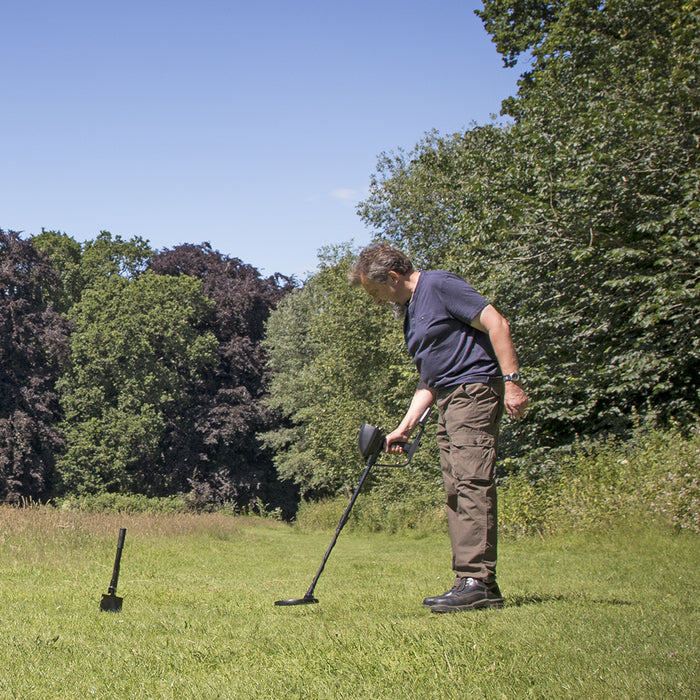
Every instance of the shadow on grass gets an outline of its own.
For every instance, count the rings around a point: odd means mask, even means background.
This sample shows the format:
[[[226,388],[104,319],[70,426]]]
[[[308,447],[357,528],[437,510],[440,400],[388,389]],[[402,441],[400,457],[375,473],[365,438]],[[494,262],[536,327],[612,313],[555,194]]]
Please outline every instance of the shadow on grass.
[[[590,599],[579,594],[567,595],[516,595],[506,596],[504,607],[520,607],[528,605],[546,604],[556,602],[582,602],[603,605],[630,606],[634,604],[633,602],[614,598],[608,599]]]

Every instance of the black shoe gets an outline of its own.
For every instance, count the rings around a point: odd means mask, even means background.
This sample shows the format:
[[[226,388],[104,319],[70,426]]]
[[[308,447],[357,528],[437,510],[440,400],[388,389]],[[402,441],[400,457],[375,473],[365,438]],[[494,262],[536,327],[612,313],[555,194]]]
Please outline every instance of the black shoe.
[[[442,594],[437,596],[427,597],[423,600],[423,606],[430,607],[434,605],[438,604],[455,593],[461,583],[461,579],[457,579],[453,587],[448,591]]]
[[[434,598],[435,602],[429,605],[431,612],[440,613],[454,612],[480,608],[503,608],[504,601],[496,582],[488,583],[471,578],[463,578],[456,587],[444,595]]]

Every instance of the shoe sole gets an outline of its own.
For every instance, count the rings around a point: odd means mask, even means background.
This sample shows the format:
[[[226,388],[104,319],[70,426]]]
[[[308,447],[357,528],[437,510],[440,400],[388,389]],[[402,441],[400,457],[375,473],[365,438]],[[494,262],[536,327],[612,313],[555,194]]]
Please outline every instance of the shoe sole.
[[[502,608],[504,604],[504,599],[482,599],[473,603],[464,605],[456,605],[440,604],[429,606],[432,613],[448,613],[464,611],[476,609],[497,608]]]

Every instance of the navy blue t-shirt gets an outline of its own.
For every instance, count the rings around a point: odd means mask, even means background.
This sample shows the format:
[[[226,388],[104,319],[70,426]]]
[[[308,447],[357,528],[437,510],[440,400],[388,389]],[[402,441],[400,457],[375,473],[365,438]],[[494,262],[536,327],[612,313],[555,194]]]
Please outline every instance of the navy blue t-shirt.
[[[499,366],[488,335],[471,326],[470,322],[488,305],[487,301],[463,279],[452,273],[444,271],[422,271],[404,319],[404,335],[408,350],[412,357],[422,380],[430,387],[446,387],[465,383],[484,382],[500,374]]]

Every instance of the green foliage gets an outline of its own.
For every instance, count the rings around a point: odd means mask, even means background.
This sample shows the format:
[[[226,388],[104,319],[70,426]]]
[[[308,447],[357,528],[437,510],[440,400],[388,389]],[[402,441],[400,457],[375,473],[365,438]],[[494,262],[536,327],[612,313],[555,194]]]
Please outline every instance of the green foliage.
[[[700,411],[700,289],[697,278],[700,237],[700,176],[698,171],[700,15],[696,4],[662,0],[616,0],[602,4],[575,0],[552,3],[485,2],[486,26],[508,59],[532,49],[532,69],[523,77],[518,95],[505,102],[506,112],[516,120],[510,128],[482,127],[448,137],[429,136],[408,155],[381,156],[368,200],[359,207],[360,216],[385,238],[407,250],[420,266],[444,267],[467,277],[511,322],[532,403],[528,418],[518,426],[504,423],[502,451],[531,476],[545,474],[556,453],[583,439],[611,434],[628,435],[638,423],[692,425]]]
[[[60,283],[47,288],[46,292],[56,309],[62,313],[67,313],[73,305],[79,301],[84,289],[100,284],[106,279],[113,276],[120,276],[127,279],[133,279],[146,269],[146,263],[153,253],[147,241],[138,236],[126,241],[119,235],[114,236],[109,232],[103,231],[94,239],[79,243],[65,233],[42,229],[42,233],[30,239],[34,246],[49,256],[60,278]]]
[[[620,0],[586,12],[579,3],[569,3],[537,53],[536,67],[507,107],[518,123],[510,132],[521,178],[522,215],[514,232],[512,251],[515,263],[502,283],[503,295],[527,322],[518,330],[525,361],[538,375],[533,386],[535,404],[530,446],[565,444],[582,435],[629,431],[637,414],[647,421],[691,421],[700,409],[697,379],[700,373],[698,258],[700,215],[698,204],[698,142],[692,135],[700,131],[697,84],[700,61],[700,32],[688,32],[688,25],[698,26],[698,11],[688,12],[677,2]],[[542,437],[533,441],[535,429]]]
[[[647,524],[653,521],[658,527],[700,534],[700,434],[697,427],[689,438],[678,430],[640,432],[633,440],[623,442],[616,439],[594,444],[579,444],[568,456],[561,455],[552,467],[548,478],[534,481],[521,472],[511,474],[499,484],[499,527],[501,536],[506,540],[536,533],[542,536],[569,531],[594,532],[603,527],[616,528],[621,522]],[[363,491],[357,499],[346,527],[349,531],[408,533],[421,537],[437,532],[446,532],[445,497],[441,482],[426,471],[393,470],[382,475],[371,490]],[[300,505],[294,524],[304,532],[335,528],[348,503],[346,495],[319,501],[304,501]]]
[[[80,299],[85,282],[81,269],[82,245],[66,234],[42,229],[42,233],[31,238],[32,245],[50,257],[54,270],[58,273],[59,281],[51,285],[47,286],[46,293],[48,300],[52,302],[56,310],[64,314]]]
[[[518,203],[510,190],[509,174],[515,163],[509,138],[509,131],[494,125],[476,126],[465,133],[444,137],[435,132],[428,134],[412,151],[381,155],[370,183],[370,196],[358,208],[358,213],[366,223],[404,250],[418,268],[446,266],[458,270],[480,289],[491,290],[492,267],[502,256],[499,247],[519,216]]]
[[[353,508],[353,519],[349,529],[367,532],[380,532],[412,534],[416,537],[423,537],[436,533],[446,533],[446,520],[443,489],[441,485],[432,484],[432,488],[423,489],[404,497],[399,496],[393,499],[388,499],[375,488],[366,499],[358,500],[356,508]]]
[[[202,318],[211,313],[212,305],[201,293],[201,282],[189,277],[172,278],[147,272],[133,281],[117,275],[84,292],[80,301],[70,310],[75,329],[71,339],[70,365],[60,382],[68,449],[58,464],[64,490],[85,494],[107,491],[155,494],[169,493],[170,481],[177,477],[162,464],[160,447],[167,414],[187,401],[184,391],[215,359],[216,341],[213,335],[197,330]]]
[[[482,10],[476,10],[475,14],[481,18],[499,53],[503,54],[505,66],[514,66],[521,54],[542,43],[552,24],[567,5],[567,0],[484,0]],[[600,6],[599,0],[585,0],[579,3],[583,10]]]
[[[115,514],[168,514],[185,513],[191,510],[185,498],[181,496],[171,496],[154,498],[139,494],[102,493],[82,496],[70,495],[56,500],[52,505],[62,512]]]
[[[554,532],[564,529],[590,530],[625,520],[647,522],[653,520],[676,529],[700,533],[700,433],[696,427],[689,439],[677,429],[645,433],[635,440],[623,442],[614,439],[595,446],[579,445],[569,457],[562,459],[555,476],[534,483],[521,473],[509,476],[500,492],[500,521],[503,532],[511,535]]]
[[[295,510],[297,498],[293,486],[276,478],[270,451],[261,445],[256,435],[279,425],[279,414],[264,404],[268,375],[265,355],[261,342],[269,312],[294,285],[292,280],[280,275],[262,278],[256,268],[214,250],[207,243],[196,246],[188,243],[159,253],[149,262],[149,269],[160,275],[189,275],[202,281],[202,293],[212,302],[213,312],[201,317],[199,331],[212,334],[216,340],[216,357],[202,377],[189,382],[185,392],[189,402],[180,405],[169,417],[164,444],[164,459],[171,469],[180,471],[184,477],[179,488],[191,488],[191,498],[203,507],[230,502],[242,509],[260,511],[260,503],[264,501],[273,510],[280,508],[289,514]]]
[[[270,317],[265,344],[273,373],[270,387],[271,405],[285,412],[289,425],[264,436],[265,443],[278,449],[275,461],[279,474],[285,478],[293,478],[307,497],[331,494],[339,490],[350,494],[363,467],[357,450],[357,435],[363,421],[385,427],[397,422],[418,380],[405,352],[400,326],[386,309],[349,287],[346,276],[353,256],[348,248],[325,250],[320,270],[303,288],[286,297]]]
[[[438,532],[446,532],[445,499],[443,486],[436,478],[427,479],[416,473],[407,474],[405,470],[395,470],[375,480],[373,488],[363,490],[356,500],[346,527],[350,531],[400,533],[404,535],[411,533],[420,538]],[[294,521],[295,527],[304,532],[332,529],[337,526],[350,500],[346,494],[315,501],[306,500],[301,502]]]
[[[279,427],[260,436],[263,443],[273,451],[276,469],[281,478],[306,484],[306,493],[317,487],[314,474],[321,471],[321,464],[312,451],[311,442],[307,438],[306,425],[313,420],[315,403],[314,362],[322,348],[310,332],[313,321],[321,306],[320,296],[313,281],[285,297],[271,314],[266,325],[266,334],[263,344],[268,356],[268,365],[272,371],[269,396],[266,401],[269,406],[283,415],[284,419]]]
[[[118,234],[113,237],[111,233],[106,231],[102,231],[95,239],[88,240],[82,245],[81,268],[81,273],[86,286],[91,286],[107,277],[118,275],[127,279],[134,279],[146,269],[149,258],[154,254],[147,241],[138,236],[125,240]]]
[[[241,510],[292,513],[296,505],[296,489],[277,480],[269,451],[258,443],[256,434],[277,425],[279,414],[262,403],[268,375],[261,341],[269,311],[296,283],[279,274],[263,279],[254,267],[213,250],[209,244],[187,244],[155,254],[140,236],[127,240],[104,231],[94,239],[81,244],[63,233],[45,230],[31,242],[51,259],[56,274],[38,288],[38,301],[52,305],[75,323],[70,362],[58,386],[62,393],[63,429],[68,440],[60,465],[63,490],[77,489],[76,493],[133,492],[151,495],[187,492],[191,508],[204,509],[215,504]],[[34,487],[24,494],[38,495]]]

